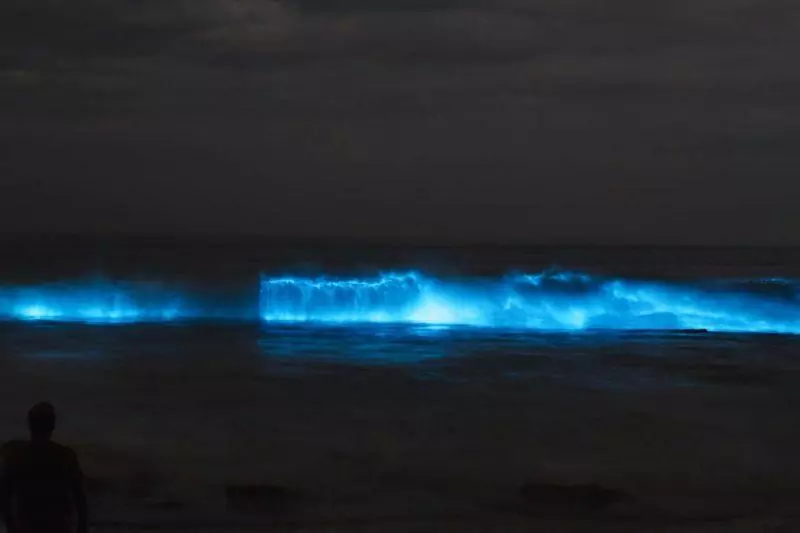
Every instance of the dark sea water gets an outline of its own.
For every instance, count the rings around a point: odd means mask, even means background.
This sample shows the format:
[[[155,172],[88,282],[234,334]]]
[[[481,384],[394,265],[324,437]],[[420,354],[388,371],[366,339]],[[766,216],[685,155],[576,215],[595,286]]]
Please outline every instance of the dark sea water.
[[[377,499],[379,494],[437,494],[417,505],[501,500],[523,481],[596,482],[619,486],[673,507],[727,505],[789,493],[800,484],[800,334],[796,280],[800,279],[800,251],[792,249],[566,248],[456,248],[279,246],[249,241],[38,241],[7,242],[0,251],[0,304],[7,305],[0,332],[0,438],[23,434],[25,409],[36,400],[52,399],[63,414],[60,435],[79,450],[90,477],[105,481],[95,499],[164,498],[212,508],[226,483],[269,482],[301,487],[342,508]],[[263,284],[277,279],[375,282],[385,272],[414,272],[438,282],[450,315],[408,313],[408,294],[370,292],[367,296],[324,290],[303,301],[294,292],[265,309]],[[482,303],[495,305],[508,295],[509,276],[544,274],[532,292],[524,292],[523,318],[448,322],[454,310]],[[288,306],[296,320],[274,320],[271,312],[277,304]],[[669,305],[670,318],[635,306]],[[8,311],[32,294],[22,307],[56,309],[60,311]],[[742,320],[762,320],[762,326],[746,332]],[[347,307],[346,320],[329,310],[339,304]],[[122,290],[122,300],[107,299],[106,290]],[[86,305],[103,308],[83,314]]]

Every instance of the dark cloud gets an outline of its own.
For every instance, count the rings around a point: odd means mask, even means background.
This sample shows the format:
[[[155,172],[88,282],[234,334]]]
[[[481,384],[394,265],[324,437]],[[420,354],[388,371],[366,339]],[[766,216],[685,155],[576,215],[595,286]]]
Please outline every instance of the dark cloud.
[[[686,54],[727,46],[757,48],[786,55],[798,40],[800,7],[782,0],[770,2],[704,0],[695,3],[688,0],[647,5],[633,1],[475,0],[471,2],[397,0],[378,3],[354,0],[340,2],[257,0],[147,0],[110,3],[97,0],[9,0],[0,7],[0,42],[5,64],[24,68],[39,61],[115,57],[167,55],[219,64],[221,57],[235,66],[236,55],[265,68],[274,62],[364,58],[381,61],[446,62],[536,58],[545,55],[640,56],[672,48]]]
[[[171,3],[166,1],[162,7],[146,0],[140,3],[124,2],[118,4],[88,0],[77,0],[73,2],[64,2],[56,0],[7,0],[0,8],[0,47],[4,52],[4,59],[23,67],[39,61],[54,61],[92,57],[115,57],[157,53],[167,43],[187,28],[189,21],[181,19],[178,12],[163,9]]]
[[[430,12],[439,10],[460,8],[471,4],[470,0],[390,0],[379,2],[367,0],[346,0],[334,2],[323,0],[290,0],[285,3],[302,10],[313,12],[340,13],[347,12],[401,12],[405,11],[422,12]]]
[[[797,242],[792,230],[800,221],[790,199],[800,197],[795,147],[800,138],[800,72],[794,66],[800,38],[800,4],[786,0],[701,0],[652,3],[630,0],[546,0],[402,1],[145,0],[108,3],[97,0],[6,0],[0,6],[0,140],[3,176],[25,201],[0,198],[0,223],[7,231],[68,225],[90,230],[93,220],[125,213],[106,226],[115,229],[323,233],[427,236],[458,239],[714,242],[724,240]],[[44,208],[35,201],[42,189],[51,204],[68,197],[62,206]]]

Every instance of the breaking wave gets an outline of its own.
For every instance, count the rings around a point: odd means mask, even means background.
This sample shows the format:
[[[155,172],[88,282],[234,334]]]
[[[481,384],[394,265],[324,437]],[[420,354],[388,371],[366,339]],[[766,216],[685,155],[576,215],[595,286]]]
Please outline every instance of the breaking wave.
[[[417,272],[385,274],[371,279],[349,279],[282,277],[263,277],[261,283],[261,319],[270,322],[373,323],[404,323],[516,328],[539,330],[704,330],[718,332],[800,333],[800,283],[784,279],[736,280],[712,280],[693,282],[646,281],[594,276],[577,272],[550,270],[537,274],[516,274],[493,280],[440,280]]]
[[[221,320],[317,323],[387,323],[437,325],[453,325],[540,330],[705,330],[713,332],[736,332],[800,334],[800,282],[784,278],[683,281],[638,280],[599,276],[578,272],[550,270],[536,274],[513,274],[498,278],[442,279],[415,272],[385,274],[371,278],[351,278],[261,277],[259,290],[247,290],[246,283],[237,294],[145,282],[100,280],[0,287],[0,320],[108,323],[164,322],[186,320]]]
[[[56,283],[34,286],[0,288],[0,318],[4,320],[106,323],[161,322],[197,317],[197,312],[188,308],[182,298],[157,284],[126,282],[102,281],[76,283]]]

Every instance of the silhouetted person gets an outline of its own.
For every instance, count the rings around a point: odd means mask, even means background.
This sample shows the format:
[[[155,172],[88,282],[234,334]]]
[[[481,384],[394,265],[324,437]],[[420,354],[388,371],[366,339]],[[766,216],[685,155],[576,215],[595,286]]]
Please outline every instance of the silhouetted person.
[[[8,533],[65,533],[75,531],[82,533],[87,532],[87,508],[82,475],[76,455],[71,449],[53,442],[51,438],[56,419],[54,407],[48,403],[39,403],[28,412],[28,421],[31,437],[30,441],[13,441],[6,444],[2,451],[2,484],[0,488],[0,498],[4,520]]]

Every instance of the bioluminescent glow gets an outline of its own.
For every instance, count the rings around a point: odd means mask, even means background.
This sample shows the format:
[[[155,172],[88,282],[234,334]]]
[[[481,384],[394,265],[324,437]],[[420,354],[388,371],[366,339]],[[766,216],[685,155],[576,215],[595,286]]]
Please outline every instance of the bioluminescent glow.
[[[121,323],[169,321],[185,317],[185,311],[178,298],[156,285],[99,281],[101,282],[50,284],[41,286],[27,287],[0,288],[0,319],[7,320],[73,322],[98,323]]]
[[[165,322],[179,320],[256,320],[257,315],[270,322],[365,323],[389,323],[447,327],[453,325],[541,330],[707,330],[713,332],[751,332],[800,334],[800,282],[785,279],[739,280],[713,280],[686,282],[633,280],[554,270],[535,274],[518,274],[492,279],[439,279],[416,272],[382,275],[372,279],[347,279],[283,277],[262,277],[259,294],[205,296],[194,291],[178,291],[157,283],[118,282],[106,280],[0,288],[0,320],[109,323]]]
[[[800,283],[784,279],[689,282],[643,281],[591,276],[587,274],[554,270],[535,274],[518,274],[492,280],[441,280],[418,273],[388,274],[372,279],[345,279],[285,277],[263,277],[261,283],[261,318],[266,321],[339,323],[401,323],[516,328],[543,330],[706,330],[716,332],[750,332],[800,334]]]

